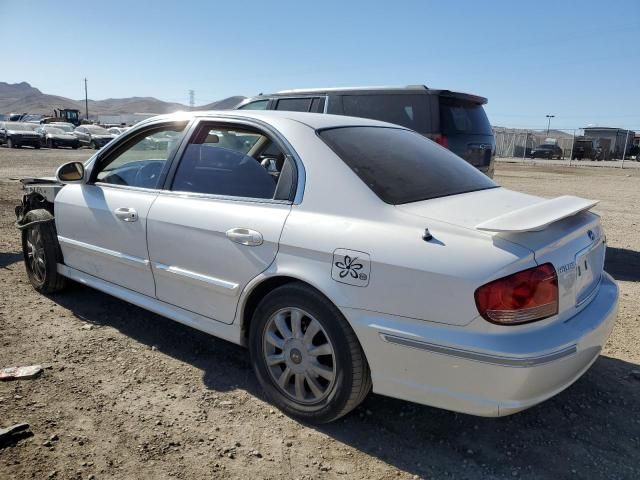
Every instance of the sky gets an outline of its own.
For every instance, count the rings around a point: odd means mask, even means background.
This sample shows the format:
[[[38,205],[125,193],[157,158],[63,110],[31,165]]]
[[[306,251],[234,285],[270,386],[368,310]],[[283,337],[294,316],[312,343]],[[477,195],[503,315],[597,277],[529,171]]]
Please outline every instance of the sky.
[[[204,104],[234,95],[248,96],[292,88],[340,86],[420,84],[478,94],[488,98],[487,112],[493,125],[528,128],[546,128],[546,114],[554,114],[551,127],[569,129],[595,125],[640,129],[640,0],[576,1],[392,1],[238,1],[234,2],[141,0],[65,1],[0,0],[0,23],[4,39],[0,67],[0,81],[12,83],[26,81],[46,93],[78,99],[85,97],[83,79],[88,78],[89,99],[147,96],[188,104],[190,90],[195,90],[195,104]]]

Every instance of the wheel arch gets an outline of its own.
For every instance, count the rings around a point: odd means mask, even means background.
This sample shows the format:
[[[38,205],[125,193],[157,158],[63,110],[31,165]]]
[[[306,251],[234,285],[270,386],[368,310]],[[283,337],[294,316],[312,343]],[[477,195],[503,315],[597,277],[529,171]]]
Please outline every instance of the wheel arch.
[[[331,302],[339,311],[339,307],[333,299],[320,287],[303,278],[287,273],[280,273],[274,275],[263,277],[249,285],[240,303],[239,307],[238,316],[241,333],[241,337],[244,344],[248,339],[248,334],[253,314],[261,300],[272,291],[281,286],[291,283],[300,283],[314,290]]]

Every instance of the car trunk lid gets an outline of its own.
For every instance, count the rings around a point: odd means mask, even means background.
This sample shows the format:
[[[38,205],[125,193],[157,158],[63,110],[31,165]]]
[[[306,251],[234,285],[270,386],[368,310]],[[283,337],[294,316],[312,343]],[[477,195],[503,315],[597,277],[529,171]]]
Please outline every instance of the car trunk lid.
[[[604,264],[605,240],[598,216],[588,211],[598,202],[575,197],[567,196],[549,200],[501,188],[496,188],[396,206],[402,211],[425,218],[425,227],[429,227],[428,219],[441,221],[499,237],[532,250],[537,264],[552,263],[558,275],[559,297],[559,318],[568,319],[586,306],[597,292]],[[436,238],[438,232],[432,232]]]

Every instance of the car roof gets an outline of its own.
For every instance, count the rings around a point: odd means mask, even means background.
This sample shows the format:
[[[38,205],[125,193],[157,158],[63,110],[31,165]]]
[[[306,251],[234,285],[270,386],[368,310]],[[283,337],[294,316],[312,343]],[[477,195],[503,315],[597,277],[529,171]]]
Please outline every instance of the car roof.
[[[400,129],[406,129],[405,127],[381,121],[364,118],[338,115],[316,113],[285,111],[263,110],[215,110],[213,111],[177,112],[173,114],[164,115],[152,118],[139,123],[141,124],[163,118],[169,120],[173,118],[178,119],[190,119],[195,117],[200,118],[210,117],[213,119],[217,117],[236,118],[244,118],[260,120],[270,123],[273,121],[294,121],[305,125],[315,130],[329,128],[333,128],[353,126],[363,126],[386,127]]]
[[[419,94],[438,95],[462,99],[481,104],[486,104],[488,99],[478,95],[463,92],[459,92],[446,89],[432,89],[424,85],[407,85],[405,86],[368,86],[346,87],[310,88],[282,90],[272,94],[262,95],[255,97],[249,97],[252,101],[263,97],[267,98],[272,97],[280,97],[304,95],[320,95],[324,94],[345,95],[357,93],[370,95],[383,94]],[[246,100],[241,103],[247,103]]]

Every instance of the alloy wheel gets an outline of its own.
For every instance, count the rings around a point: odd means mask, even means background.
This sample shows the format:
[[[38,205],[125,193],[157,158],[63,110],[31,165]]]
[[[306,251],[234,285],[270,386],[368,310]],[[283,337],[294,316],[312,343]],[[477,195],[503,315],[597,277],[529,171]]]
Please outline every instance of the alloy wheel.
[[[319,321],[307,312],[299,308],[290,307],[278,310],[267,320],[263,333],[263,352],[265,364],[275,384],[280,391],[295,402],[302,404],[312,404],[320,402],[329,395],[336,381],[336,354],[331,340]]]
[[[39,228],[30,228],[27,235],[27,263],[33,275],[38,282],[44,282],[46,274],[46,260],[43,240]]]

